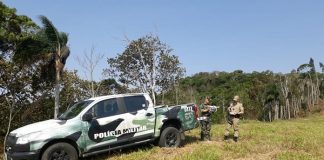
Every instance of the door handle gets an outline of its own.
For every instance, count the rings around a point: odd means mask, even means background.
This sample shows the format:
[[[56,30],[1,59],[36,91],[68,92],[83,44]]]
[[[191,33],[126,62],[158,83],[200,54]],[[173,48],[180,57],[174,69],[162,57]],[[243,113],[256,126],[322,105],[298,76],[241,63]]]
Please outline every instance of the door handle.
[[[154,115],[151,113],[146,113],[146,117],[147,115],[148,117]]]

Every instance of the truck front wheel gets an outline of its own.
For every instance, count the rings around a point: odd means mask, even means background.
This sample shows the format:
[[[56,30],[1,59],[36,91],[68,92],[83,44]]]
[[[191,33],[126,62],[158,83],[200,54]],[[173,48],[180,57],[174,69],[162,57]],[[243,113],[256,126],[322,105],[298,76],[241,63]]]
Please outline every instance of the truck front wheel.
[[[162,133],[159,140],[159,146],[162,147],[179,147],[181,143],[181,134],[179,130],[177,128],[173,127],[166,127],[162,132]]]
[[[77,152],[73,146],[67,143],[56,143],[47,148],[42,155],[42,156],[41,160],[78,160],[78,156]]]

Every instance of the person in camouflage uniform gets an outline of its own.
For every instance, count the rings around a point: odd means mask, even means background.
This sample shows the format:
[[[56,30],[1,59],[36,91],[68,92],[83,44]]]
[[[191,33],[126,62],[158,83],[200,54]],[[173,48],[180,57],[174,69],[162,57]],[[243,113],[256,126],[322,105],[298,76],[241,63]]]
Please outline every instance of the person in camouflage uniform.
[[[224,139],[224,140],[228,140],[229,136],[230,129],[233,128],[234,130],[234,138],[233,138],[235,142],[237,142],[239,134],[239,120],[240,116],[244,113],[244,109],[242,103],[239,102],[240,100],[239,96],[234,96],[233,101],[230,105],[227,110],[228,111],[227,120],[227,125],[225,130]]]
[[[210,98],[206,97],[204,103],[200,106],[201,116],[200,122],[201,128],[201,140],[211,140],[210,132],[211,128],[211,116],[209,104],[209,99]]]

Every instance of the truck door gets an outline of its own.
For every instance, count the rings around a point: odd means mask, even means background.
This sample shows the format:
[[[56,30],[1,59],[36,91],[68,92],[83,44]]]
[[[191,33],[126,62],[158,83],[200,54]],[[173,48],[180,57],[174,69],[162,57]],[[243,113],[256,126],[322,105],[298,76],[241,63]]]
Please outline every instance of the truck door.
[[[128,128],[123,131],[124,135],[122,135],[128,138],[130,143],[148,140],[153,138],[152,137],[154,136],[155,116],[155,110],[153,106],[152,102],[147,100],[144,95],[138,95],[140,96],[135,96],[123,97],[123,101],[126,110],[126,114],[124,115],[128,118],[126,119]]]
[[[127,118],[125,115],[125,109],[121,107],[119,99],[114,98],[112,99],[102,100],[91,107],[83,116],[89,114],[93,116],[92,121],[83,121],[83,133],[84,145],[85,152],[93,152],[109,148],[112,148],[119,145],[122,143],[127,141],[126,139],[120,138],[123,134],[123,130],[127,128]]]

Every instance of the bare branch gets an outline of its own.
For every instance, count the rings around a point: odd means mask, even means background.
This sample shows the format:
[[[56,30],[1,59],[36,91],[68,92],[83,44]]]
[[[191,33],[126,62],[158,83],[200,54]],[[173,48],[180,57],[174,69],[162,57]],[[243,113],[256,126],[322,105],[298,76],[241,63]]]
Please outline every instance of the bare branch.
[[[82,67],[83,71],[84,74],[87,80],[89,80],[91,84],[90,85],[88,89],[91,90],[91,94],[93,98],[95,96],[94,81],[93,77],[93,73],[95,69],[101,60],[103,59],[104,55],[99,53],[97,55],[95,52],[95,48],[96,47],[92,46],[90,52],[91,53],[88,53],[85,51],[82,58],[81,58],[77,56],[76,59],[80,66]]]

